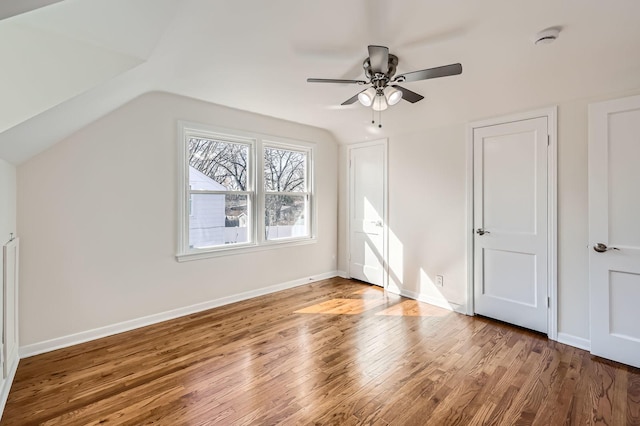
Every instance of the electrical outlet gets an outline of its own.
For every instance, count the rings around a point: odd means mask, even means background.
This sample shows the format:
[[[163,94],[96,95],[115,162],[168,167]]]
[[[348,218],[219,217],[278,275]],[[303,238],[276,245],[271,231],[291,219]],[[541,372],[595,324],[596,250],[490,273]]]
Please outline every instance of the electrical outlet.
[[[441,287],[443,287],[444,283],[444,279],[442,275],[436,275],[436,286]]]

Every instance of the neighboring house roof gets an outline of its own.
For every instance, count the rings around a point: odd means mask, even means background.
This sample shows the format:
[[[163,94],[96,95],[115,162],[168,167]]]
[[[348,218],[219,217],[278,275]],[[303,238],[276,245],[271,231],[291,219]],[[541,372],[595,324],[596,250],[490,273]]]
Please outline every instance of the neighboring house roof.
[[[189,180],[191,189],[198,190],[210,190],[221,191],[228,190],[223,185],[215,181],[206,175],[189,165]]]

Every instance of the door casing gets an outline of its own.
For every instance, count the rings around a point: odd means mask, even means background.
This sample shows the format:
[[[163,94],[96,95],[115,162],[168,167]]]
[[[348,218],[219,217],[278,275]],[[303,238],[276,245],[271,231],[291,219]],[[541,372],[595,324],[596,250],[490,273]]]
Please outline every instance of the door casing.
[[[547,206],[548,224],[548,245],[547,249],[548,259],[547,277],[549,302],[548,317],[548,337],[552,340],[557,340],[557,218],[557,106],[478,121],[467,124],[467,179],[466,192],[467,196],[466,211],[466,260],[467,278],[466,301],[466,314],[471,316],[475,315],[474,304],[474,245],[473,241],[474,223],[474,200],[473,196],[474,182],[474,154],[473,139],[474,129],[517,121],[543,117],[547,117],[549,139],[548,156]]]
[[[352,186],[350,170],[351,151],[358,148],[362,148],[370,146],[383,145],[384,149],[383,169],[383,287],[386,291],[388,287],[389,268],[388,267],[388,232],[389,228],[388,223],[388,138],[370,141],[348,144],[347,147],[346,170],[347,185],[346,186],[346,224],[345,224],[347,236],[346,245],[347,256],[350,256],[351,234],[350,216],[351,212],[351,186]],[[347,278],[351,278],[349,266],[347,266]],[[351,259],[347,258],[348,265]]]

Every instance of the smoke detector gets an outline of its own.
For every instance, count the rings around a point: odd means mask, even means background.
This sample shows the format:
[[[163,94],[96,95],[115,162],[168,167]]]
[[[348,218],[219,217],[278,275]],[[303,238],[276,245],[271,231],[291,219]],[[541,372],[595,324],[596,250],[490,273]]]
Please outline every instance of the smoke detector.
[[[536,34],[534,38],[534,45],[545,44],[549,44],[555,41],[559,37],[560,31],[560,27],[552,27],[541,31]]]

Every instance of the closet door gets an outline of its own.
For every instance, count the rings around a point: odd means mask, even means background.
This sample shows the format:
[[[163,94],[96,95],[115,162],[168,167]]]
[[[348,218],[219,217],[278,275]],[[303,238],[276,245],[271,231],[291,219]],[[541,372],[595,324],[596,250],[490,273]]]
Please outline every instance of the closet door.
[[[545,333],[548,329],[548,250],[547,161],[548,141],[547,116],[504,123],[474,129],[473,137],[474,179],[474,303],[475,313]]]
[[[590,243],[589,256],[591,350],[593,354],[634,366],[640,367],[640,278],[640,96],[593,104],[589,107],[589,239]]]

